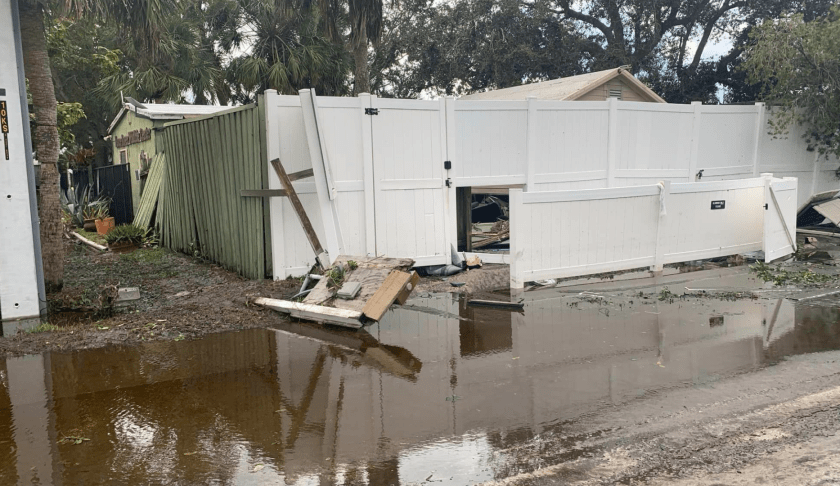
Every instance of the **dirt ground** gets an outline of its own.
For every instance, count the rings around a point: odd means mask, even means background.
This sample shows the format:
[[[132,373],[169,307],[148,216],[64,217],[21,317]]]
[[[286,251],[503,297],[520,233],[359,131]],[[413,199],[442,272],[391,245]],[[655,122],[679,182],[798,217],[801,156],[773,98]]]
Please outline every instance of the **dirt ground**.
[[[161,248],[144,248],[133,253],[120,255],[107,252],[99,252],[74,241],[66,241],[65,285],[61,292],[48,295],[50,314],[48,325],[43,325],[35,332],[22,332],[0,339],[0,358],[60,350],[72,350],[101,347],[111,344],[134,344],[155,340],[176,340],[193,339],[210,333],[269,326],[287,320],[283,315],[247,304],[250,299],[257,296],[286,299],[297,293],[302,282],[295,279],[274,282],[270,280],[257,281],[247,280],[217,265]],[[482,268],[453,276],[452,280],[468,284],[457,288],[448,283],[450,279],[434,278],[422,279],[416,293],[442,292],[477,293],[508,287],[509,274],[507,265],[486,265]],[[141,299],[112,309],[108,302],[115,296],[116,288],[139,287]]]
[[[50,313],[49,324],[57,326],[56,330],[36,332],[22,332],[0,339],[0,356],[5,357],[59,350],[83,349],[114,344],[130,344],[153,340],[179,340],[195,338],[209,333],[266,326],[284,319],[281,315],[261,308],[246,305],[248,298],[257,296],[288,298],[299,289],[300,281],[250,281],[218,266],[160,248],[139,250],[133,253],[121,255],[95,251],[83,245],[67,241],[64,290],[47,296]],[[116,287],[139,287],[141,299],[109,311],[107,303]]]
[[[838,370],[840,351],[831,351],[794,357],[772,367],[741,375],[725,377],[704,386],[685,386],[644,397],[631,403],[605,407],[602,411],[583,418],[575,424],[563,424],[521,447],[502,452],[510,456],[512,475],[484,485],[558,485],[667,484],[712,486],[758,484],[789,485],[840,485],[840,374]],[[540,462],[555,464],[516,474],[517,464],[532,466]]]

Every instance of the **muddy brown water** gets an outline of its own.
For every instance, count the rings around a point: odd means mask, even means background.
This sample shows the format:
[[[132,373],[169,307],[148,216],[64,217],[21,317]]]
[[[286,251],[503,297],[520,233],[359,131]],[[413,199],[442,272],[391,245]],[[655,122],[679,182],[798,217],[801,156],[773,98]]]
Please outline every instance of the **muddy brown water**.
[[[666,387],[705,386],[712,380],[772,364],[786,356],[840,348],[840,313],[834,300],[818,299],[801,306],[784,299],[659,301],[655,298],[641,299],[631,292],[602,299],[554,292],[529,292],[523,313],[471,307],[454,295],[430,295],[412,300],[409,306],[392,310],[382,322],[357,333],[294,322],[275,329],[257,329],[213,335],[201,339],[11,358],[0,364],[0,484],[284,484],[307,485],[358,484],[469,484],[498,479],[532,465],[510,464],[503,451],[607,407],[617,406]],[[569,457],[585,452],[567,436]]]

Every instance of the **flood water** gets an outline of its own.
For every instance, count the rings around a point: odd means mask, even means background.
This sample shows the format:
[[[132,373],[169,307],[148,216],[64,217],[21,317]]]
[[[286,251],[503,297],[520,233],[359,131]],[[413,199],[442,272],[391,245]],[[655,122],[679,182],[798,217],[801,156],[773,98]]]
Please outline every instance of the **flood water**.
[[[283,484],[306,485],[361,484],[469,484],[505,477],[514,469],[503,450],[575,421],[580,415],[627,402],[664,387],[699,386],[724,375],[762,367],[790,355],[840,348],[840,311],[832,302],[797,305],[786,299],[663,301],[638,298],[632,291],[604,299],[557,292],[528,292],[523,313],[471,307],[454,295],[433,295],[412,299],[406,307],[393,309],[381,323],[356,333],[300,323],[210,336],[196,341],[158,342],[127,348],[119,347],[0,360],[0,484]]]

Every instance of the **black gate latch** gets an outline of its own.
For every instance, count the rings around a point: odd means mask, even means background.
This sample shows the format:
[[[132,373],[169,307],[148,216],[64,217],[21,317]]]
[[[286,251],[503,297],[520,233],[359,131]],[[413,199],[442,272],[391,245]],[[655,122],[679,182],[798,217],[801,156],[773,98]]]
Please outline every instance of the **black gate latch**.
[[[365,114],[368,115],[377,115],[380,113],[379,112],[378,108],[365,108]]]

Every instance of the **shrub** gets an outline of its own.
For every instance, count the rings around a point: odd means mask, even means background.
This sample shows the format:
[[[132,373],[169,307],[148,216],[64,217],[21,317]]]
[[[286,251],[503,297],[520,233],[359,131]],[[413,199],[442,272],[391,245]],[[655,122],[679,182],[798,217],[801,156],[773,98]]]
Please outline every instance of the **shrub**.
[[[124,224],[115,227],[105,235],[105,239],[108,244],[112,245],[121,243],[130,242],[138,246],[142,244],[146,235],[146,229],[132,224]]]

